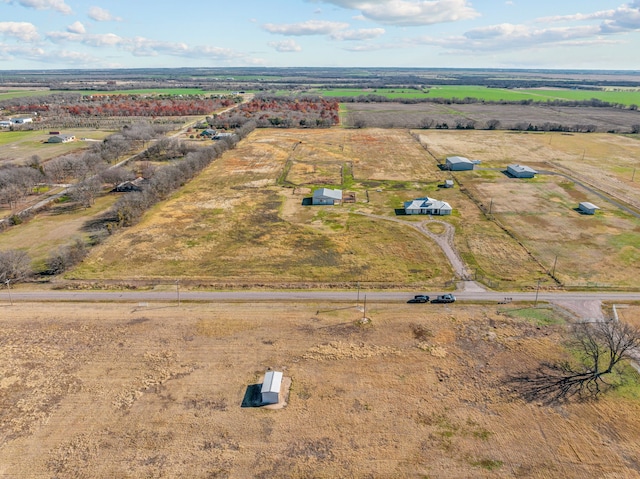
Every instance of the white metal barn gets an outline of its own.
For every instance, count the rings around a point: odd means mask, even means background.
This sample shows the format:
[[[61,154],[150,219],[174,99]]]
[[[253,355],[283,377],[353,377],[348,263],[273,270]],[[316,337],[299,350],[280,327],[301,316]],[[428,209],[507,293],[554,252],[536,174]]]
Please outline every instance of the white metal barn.
[[[467,158],[458,156],[452,156],[446,158],[445,168],[451,171],[455,171],[474,170],[474,163]]]
[[[321,188],[313,191],[312,201],[312,205],[330,205],[341,204],[343,195],[342,190],[336,189]]]
[[[518,178],[533,178],[538,172],[530,167],[523,165],[516,164],[512,164],[507,166],[507,172],[512,176]]]
[[[594,215],[596,211],[600,208],[599,207],[589,202],[581,202],[578,208],[581,213],[590,215]]]
[[[279,401],[279,396],[283,377],[283,373],[278,371],[268,371],[265,375],[261,390],[262,402],[264,404],[277,404]]]

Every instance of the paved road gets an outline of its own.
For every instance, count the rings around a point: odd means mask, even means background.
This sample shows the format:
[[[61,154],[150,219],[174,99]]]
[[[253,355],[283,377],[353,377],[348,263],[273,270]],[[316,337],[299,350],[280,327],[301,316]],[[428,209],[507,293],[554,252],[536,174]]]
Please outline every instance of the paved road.
[[[53,301],[116,302],[175,302],[179,299],[177,291],[135,291],[131,292],[83,291],[31,291],[20,289],[9,291],[3,289],[0,293],[0,302],[36,302]],[[357,291],[220,291],[216,292],[190,291],[180,291],[179,296],[181,301],[223,302],[227,301],[250,302],[296,302],[303,301],[326,302],[357,302]],[[539,302],[559,302],[616,301],[621,302],[640,301],[640,292],[633,293],[611,292],[541,292],[537,296]],[[514,301],[535,301],[536,292],[488,292],[473,288],[464,288],[468,290],[455,292],[456,296],[460,301],[478,301],[501,302],[506,298],[510,298]],[[371,291],[361,290],[359,296],[360,304],[366,298],[368,302],[405,302],[415,294],[422,293],[432,296],[444,293],[440,291]]]

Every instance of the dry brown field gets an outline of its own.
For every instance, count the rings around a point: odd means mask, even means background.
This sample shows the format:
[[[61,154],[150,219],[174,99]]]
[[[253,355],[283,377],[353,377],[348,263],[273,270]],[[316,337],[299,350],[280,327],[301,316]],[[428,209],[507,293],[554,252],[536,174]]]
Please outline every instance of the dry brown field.
[[[353,126],[356,120],[364,121],[366,127],[399,128],[418,128],[423,119],[428,118],[437,123],[447,123],[450,128],[455,128],[457,121],[473,120],[477,122],[476,128],[485,128],[488,121],[500,120],[500,128],[515,128],[516,124],[525,123],[540,126],[546,123],[555,123],[571,128],[577,125],[594,125],[599,132],[629,133],[633,125],[640,124],[640,114],[636,111],[611,108],[585,107],[556,107],[536,105],[446,104],[425,103],[413,104],[405,104],[389,102],[380,103],[344,103],[347,113],[343,115],[345,126]]]
[[[157,206],[136,226],[116,235],[94,250],[91,256],[69,277],[81,279],[146,279],[189,278],[197,281],[223,283],[340,283],[357,281],[441,285],[454,277],[443,254],[430,240],[411,228],[389,221],[382,221],[355,214],[360,211],[394,216],[394,208],[401,206],[401,201],[436,190],[437,179],[445,177],[427,157],[423,148],[407,132],[327,130],[259,130],[223,156],[166,202]],[[357,195],[357,204],[332,207],[310,207],[301,204],[310,195],[311,187],[333,180],[338,188],[342,179],[341,168],[352,170],[355,177],[351,184]],[[386,195],[373,190],[368,203],[363,182],[369,181],[368,171],[375,171],[374,178],[392,177],[388,184],[375,180],[376,190],[390,189]],[[395,178],[415,178],[414,168],[421,172],[416,181],[397,183]],[[394,167],[393,149],[406,152]],[[284,174],[283,186],[277,184]]]
[[[564,285],[582,287],[637,287],[640,269],[640,220],[601,198],[586,188],[595,187],[640,208],[640,181],[631,181],[640,148],[640,141],[618,135],[596,134],[569,135],[553,133],[537,134],[516,134],[508,132],[455,132],[429,131],[420,134],[421,140],[433,155],[440,159],[456,154],[483,161],[474,171],[453,173],[456,179],[472,197],[519,241],[545,271],[555,271],[555,275]],[[487,262],[494,260],[505,261],[500,255],[501,247],[495,247],[479,235],[467,244],[481,271],[488,271]],[[562,173],[578,180],[584,187],[564,176],[549,174],[538,175],[535,179],[517,179],[506,176],[503,172],[510,163],[524,164],[537,170]],[[581,215],[575,210],[581,201],[590,201],[602,209],[594,216]],[[483,227],[482,222],[470,221],[469,209],[463,209],[467,226]],[[501,281],[508,279],[503,275],[496,278]]]
[[[400,478],[513,478],[640,478],[637,443],[640,432],[640,405],[637,388],[628,386],[595,402],[550,406],[525,402],[503,382],[506,376],[531,368],[544,359],[561,359],[561,325],[535,323],[516,304],[497,312],[495,306],[376,304],[367,307],[368,324],[361,324],[362,312],[341,304],[184,304],[179,307],[160,304],[32,304],[0,305],[0,477],[129,478],[224,478],[301,478],[305,477]],[[267,367],[282,371],[293,381],[284,409],[241,407],[248,387],[260,383]]]

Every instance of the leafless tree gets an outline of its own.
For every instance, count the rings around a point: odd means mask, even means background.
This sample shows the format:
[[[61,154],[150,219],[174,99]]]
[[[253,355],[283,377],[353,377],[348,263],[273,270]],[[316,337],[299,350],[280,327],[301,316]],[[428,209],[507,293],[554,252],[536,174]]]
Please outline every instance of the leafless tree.
[[[113,168],[109,168],[101,172],[100,177],[103,182],[110,184],[115,188],[119,184],[125,181],[132,180],[135,178],[135,174],[129,170],[125,168],[121,167],[115,167]]]
[[[22,281],[29,277],[32,273],[30,256],[26,252],[19,250],[7,250],[5,251],[0,251],[0,281],[3,282],[9,280],[13,282],[17,282]]]
[[[571,344],[579,354],[578,360],[555,363],[543,363],[533,372],[509,378],[509,382],[516,387],[526,400],[539,400],[549,403],[563,402],[574,396],[582,400],[597,398],[600,394],[614,385],[607,381],[611,374],[624,362],[638,358],[638,349],[640,345],[640,330],[627,324],[612,320],[593,323],[579,323],[573,329],[573,337]]]
[[[640,124],[634,124],[632,125],[631,126],[631,132],[632,134],[636,134],[640,133]]]
[[[96,197],[100,194],[102,187],[101,181],[96,177],[92,177],[75,185],[69,189],[69,197],[74,201],[80,203],[83,207],[88,208],[94,204]]]

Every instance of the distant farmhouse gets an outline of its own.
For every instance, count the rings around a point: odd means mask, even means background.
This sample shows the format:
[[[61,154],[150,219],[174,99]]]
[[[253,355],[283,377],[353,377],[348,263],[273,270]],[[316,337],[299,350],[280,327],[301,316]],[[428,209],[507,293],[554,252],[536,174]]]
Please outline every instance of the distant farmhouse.
[[[12,123],[10,120],[0,120],[0,128],[10,128],[10,127]]]
[[[51,135],[47,141],[47,143],[66,143],[71,142],[76,140],[76,137],[72,135],[61,134],[57,134],[55,135]]]
[[[137,192],[142,191],[144,185],[149,181],[142,177],[139,177],[134,180],[129,181],[125,181],[117,185],[114,190],[117,192]]]
[[[204,129],[200,134],[200,136],[205,137],[213,138],[217,133],[218,132],[214,129]]]
[[[508,165],[507,169],[507,173],[516,178],[532,178],[539,172],[527,166],[516,164],[511,164],[513,165]]]
[[[467,158],[458,156],[452,156],[446,158],[445,169],[452,171],[458,171],[473,170],[474,166],[473,162]]]
[[[325,188],[321,188],[314,191],[312,198],[312,205],[334,205],[342,203],[342,190],[336,190]]]
[[[589,215],[593,215],[597,212],[595,211],[601,208],[589,202],[581,202],[578,207],[578,209],[581,213]]]
[[[410,215],[424,214],[429,215],[449,215],[453,212],[451,206],[446,202],[426,197],[408,201],[404,203],[405,214]]]
[[[21,124],[32,123],[33,121],[34,120],[30,117],[25,117],[21,118],[13,118],[11,119],[11,123],[18,125]]]

